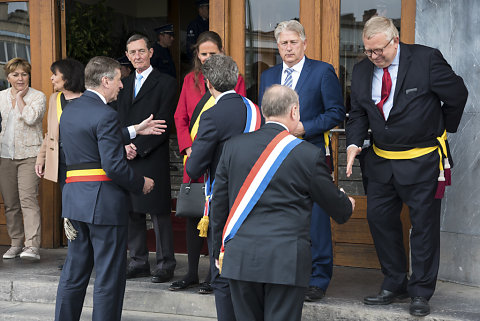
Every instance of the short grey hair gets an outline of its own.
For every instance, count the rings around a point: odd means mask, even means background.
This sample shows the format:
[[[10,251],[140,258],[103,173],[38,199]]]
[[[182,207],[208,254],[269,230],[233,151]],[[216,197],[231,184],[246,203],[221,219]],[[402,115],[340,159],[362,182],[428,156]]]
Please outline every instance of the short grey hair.
[[[149,50],[153,47],[152,46],[149,39],[145,36],[140,34],[135,34],[131,36],[130,36],[127,41],[126,44],[126,51],[128,51],[128,45],[132,42],[140,40],[144,40],[146,44],[148,50]]]
[[[399,36],[399,33],[392,20],[388,18],[380,16],[374,16],[367,21],[364,26],[362,37],[366,39],[369,39],[376,35],[376,34],[383,33],[386,35],[387,39],[392,39]]]
[[[221,54],[216,54],[208,58],[203,64],[201,69],[204,76],[211,84],[213,88],[221,93],[234,89],[237,83],[239,71],[237,65],[233,59],[229,56]]]
[[[299,106],[299,98],[297,93],[291,88],[286,86],[275,84],[268,88],[265,92],[262,101],[261,109],[262,113],[265,118],[286,116],[290,111],[294,105]]]
[[[274,32],[275,38],[278,44],[280,33],[284,31],[290,31],[295,32],[298,34],[302,41],[305,41],[306,37],[304,28],[302,24],[296,20],[291,20],[287,21],[284,21],[279,23],[276,28]]]
[[[88,63],[85,68],[85,87],[91,89],[98,88],[101,84],[103,76],[109,79],[113,79],[116,75],[118,70],[120,70],[120,66],[119,62],[111,58],[103,56],[96,56],[91,59]]]

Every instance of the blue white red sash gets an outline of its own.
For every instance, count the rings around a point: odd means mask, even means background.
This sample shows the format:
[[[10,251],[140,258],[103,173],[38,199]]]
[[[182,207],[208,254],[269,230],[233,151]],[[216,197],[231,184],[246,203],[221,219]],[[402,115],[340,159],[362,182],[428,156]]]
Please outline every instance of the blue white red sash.
[[[270,142],[254,165],[244,182],[238,193],[230,212],[223,231],[221,252],[224,252],[224,244],[233,238],[240,227],[258,201],[270,182],[279,167],[292,149],[303,141],[288,133],[288,131],[282,131]]]
[[[250,100],[242,96],[242,98],[245,104],[247,112],[246,123],[245,130],[244,128],[244,133],[252,132],[258,130],[261,125],[261,116],[259,107]],[[205,182],[205,197],[206,199],[204,211],[204,216],[209,216],[209,206],[213,196],[214,180],[211,184],[208,177]]]

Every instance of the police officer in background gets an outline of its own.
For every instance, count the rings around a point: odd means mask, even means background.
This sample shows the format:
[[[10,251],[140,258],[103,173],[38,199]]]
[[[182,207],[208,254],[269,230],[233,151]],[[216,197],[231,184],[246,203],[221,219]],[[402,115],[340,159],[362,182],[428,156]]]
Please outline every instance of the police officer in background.
[[[157,40],[152,47],[154,51],[151,60],[151,65],[158,70],[171,76],[176,79],[176,70],[174,62],[169,49],[173,43],[174,39],[174,35],[173,24],[167,24],[157,28],[153,30],[157,33]]]
[[[209,30],[209,0],[196,0],[195,2],[198,8],[198,12],[199,14],[196,19],[190,22],[187,28],[186,43],[187,54],[190,61],[192,60],[193,56],[193,48],[197,41],[198,36],[202,33]]]

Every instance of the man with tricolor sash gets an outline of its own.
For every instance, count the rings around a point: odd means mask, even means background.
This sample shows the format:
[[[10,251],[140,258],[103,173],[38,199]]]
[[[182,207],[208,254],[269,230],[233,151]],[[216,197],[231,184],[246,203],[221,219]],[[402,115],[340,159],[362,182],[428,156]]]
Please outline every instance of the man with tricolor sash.
[[[317,202],[338,223],[345,223],[353,213],[354,201],[334,185],[325,162],[325,154],[321,149],[308,142],[299,139],[291,134],[298,124],[300,117],[298,96],[294,90],[285,86],[274,85],[265,92],[261,109],[266,122],[260,130],[233,138],[225,144],[217,170],[211,216],[214,255],[221,269],[221,275],[229,281],[237,321],[268,320],[283,321],[301,320],[304,296],[308,286],[311,272],[310,225],[313,203]]]
[[[224,143],[232,137],[259,129],[262,122],[262,118],[258,107],[249,100],[234,91],[238,77],[238,67],[232,58],[218,53],[208,58],[202,66],[202,73],[207,81],[207,87],[215,100],[215,105],[201,114],[197,135],[192,145],[192,152],[186,163],[186,171],[190,178],[197,179],[206,173],[206,198],[204,215],[199,224],[200,236],[208,236],[209,249],[211,249],[211,236],[207,231],[209,223],[210,203],[216,197],[212,191],[215,185],[215,175],[218,163],[223,149]],[[217,317],[219,321],[235,321],[228,281],[220,276],[211,256],[211,284],[214,291],[217,311]]]
[[[415,316],[424,316],[430,313],[429,301],[435,290],[440,258],[440,209],[445,187],[451,184],[451,168],[453,164],[447,140],[447,132],[456,132],[462,116],[468,94],[462,78],[456,75],[439,50],[420,45],[410,45],[399,42],[399,33],[391,19],[377,16],[366,22],[363,32],[364,53],[368,58],[355,65],[352,76],[350,117],[346,128],[347,140],[347,176],[351,176],[354,159],[359,152],[370,127],[373,144],[366,153],[364,174],[368,177],[367,196],[367,217],[384,277],[379,294],[364,297],[364,303],[371,305],[385,305],[401,299],[411,298],[410,313]],[[412,228],[410,236],[411,264],[411,274],[408,278],[407,259],[405,253],[400,215],[403,203],[408,204]]]

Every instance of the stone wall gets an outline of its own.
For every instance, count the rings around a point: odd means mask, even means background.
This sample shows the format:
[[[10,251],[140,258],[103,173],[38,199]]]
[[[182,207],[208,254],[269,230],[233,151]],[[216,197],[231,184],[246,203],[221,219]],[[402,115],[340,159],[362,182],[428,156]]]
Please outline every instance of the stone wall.
[[[417,0],[416,19],[416,43],[438,48],[457,74],[463,78],[469,91],[469,97],[458,132],[448,136],[455,164],[452,174],[452,186],[448,188],[442,205],[441,224],[441,257],[439,278],[456,282],[480,286],[480,149],[479,145],[480,137],[480,109],[479,101],[480,87],[480,37],[478,33],[480,26],[478,15],[480,11],[480,0],[464,0],[460,1],[444,0]]]

